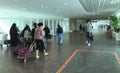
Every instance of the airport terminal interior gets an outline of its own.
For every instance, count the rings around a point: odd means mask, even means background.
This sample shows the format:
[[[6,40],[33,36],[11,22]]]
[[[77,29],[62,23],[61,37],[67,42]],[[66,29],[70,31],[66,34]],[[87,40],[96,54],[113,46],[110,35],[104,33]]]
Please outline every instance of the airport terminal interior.
[[[120,12],[120,0],[66,0],[3,0],[5,1],[0,1],[0,73],[120,73]],[[34,47],[28,47],[30,54],[28,58],[27,59],[23,59],[23,57],[19,57],[20,53],[23,53],[23,50],[19,53],[16,55],[15,49],[17,45],[13,46],[12,44],[11,46],[11,40],[10,29],[14,22],[17,26],[18,32],[16,32],[20,35],[25,27],[25,26],[29,26],[31,31],[32,31],[34,23],[38,24],[39,23],[43,23],[43,27],[42,30],[47,25],[50,31],[51,38],[50,38],[46,40],[45,35],[43,37],[42,35],[45,49],[48,53],[48,55],[45,55],[44,52],[38,51],[39,58],[35,57],[37,53],[35,48],[36,46],[36,42],[33,43],[35,43]],[[59,39],[57,31],[58,25],[62,27],[63,31],[62,36],[62,43],[59,43]],[[87,23],[88,19],[90,21],[90,25],[92,25],[92,29],[89,31],[92,32],[88,38],[87,26],[88,23]],[[19,36],[19,40],[18,45],[22,46],[22,49],[26,49],[26,46],[24,45],[26,40],[25,39],[22,43],[21,40],[21,36]],[[90,38],[90,42],[87,41],[88,39],[92,34],[92,39]],[[80,26],[81,24],[82,28],[81,30]],[[14,41],[17,43],[18,41]]]

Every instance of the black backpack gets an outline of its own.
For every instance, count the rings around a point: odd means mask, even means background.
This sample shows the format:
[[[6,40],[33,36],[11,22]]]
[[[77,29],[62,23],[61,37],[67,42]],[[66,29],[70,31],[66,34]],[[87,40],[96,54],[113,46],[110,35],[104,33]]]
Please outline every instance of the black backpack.
[[[57,31],[57,33],[63,33],[63,31],[62,27],[59,27]]]

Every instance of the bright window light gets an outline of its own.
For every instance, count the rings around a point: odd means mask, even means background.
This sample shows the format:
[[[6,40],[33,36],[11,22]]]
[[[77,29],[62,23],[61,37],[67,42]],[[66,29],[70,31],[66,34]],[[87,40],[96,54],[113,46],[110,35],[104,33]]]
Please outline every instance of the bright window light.
[[[112,0],[111,2],[112,4],[117,3],[119,3],[120,1],[120,0]]]
[[[8,25],[4,23],[3,20],[0,20],[0,32],[6,34],[8,34],[8,40],[10,37],[9,36],[9,32],[10,26],[6,26]]]

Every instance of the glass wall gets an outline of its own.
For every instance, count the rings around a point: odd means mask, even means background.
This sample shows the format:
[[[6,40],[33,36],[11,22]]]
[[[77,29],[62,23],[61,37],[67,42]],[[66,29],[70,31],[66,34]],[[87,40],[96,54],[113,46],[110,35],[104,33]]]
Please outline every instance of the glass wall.
[[[29,25],[32,30],[33,24],[35,21],[37,23],[42,22],[44,26],[43,27],[46,25],[48,25],[48,26],[50,29],[52,35],[55,35],[56,33],[56,29],[58,24],[59,24],[63,27],[64,33],[69,32],[69,20],[67,20],[61,19],[63,20],[59,19],[54,19],[50,18],[52,19],[49,19],[45,18],[47,19],[37,18],[32,18],[18,17],[9,17],[1,18],[0,16],[0,32],[3,32],[8,34],[8,40],[10,38],[9,35],[9,30],[12,24],[15,23],[16,23],[18,28],[19,28],[20,31],[22,31],[25,26],[28,25]]]

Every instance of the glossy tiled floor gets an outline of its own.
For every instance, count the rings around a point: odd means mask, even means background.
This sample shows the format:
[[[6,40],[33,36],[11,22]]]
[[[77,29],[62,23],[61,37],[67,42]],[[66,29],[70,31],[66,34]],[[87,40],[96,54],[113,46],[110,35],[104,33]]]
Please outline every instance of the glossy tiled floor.
[[[49,54],[48,56],[44,56],[41,52],[40,57],[41,58],[37,59],[35,57],[33,52],[31,56],[26,63],[23,63],[23,60],[17,59],[16,56],[13,55],[13,47],[2,46],[4,47],[0,49],[0,73],[56,73],[59,69],[61,73],[120,73],[120,42],[113,40],[115,39],[108,38],[105,32],[101,31],[94,31],[94,40],[92,43],[91,47],[89,47],[83,43],[85,43],[85,36],[80,34],[80,32],[73,32],[68,34],[64,34],[64,42],[62,45],[58,45],[57,42],[56,36],[51,39],[51,40],[47,42],[47,47],[46,49],[48,50]],[[63,69],[61,69],[61,66],[64,66]],[[77,49],[78,52],[74,53]],[[74,56],[72,55],[73,53],[74,55]]]

